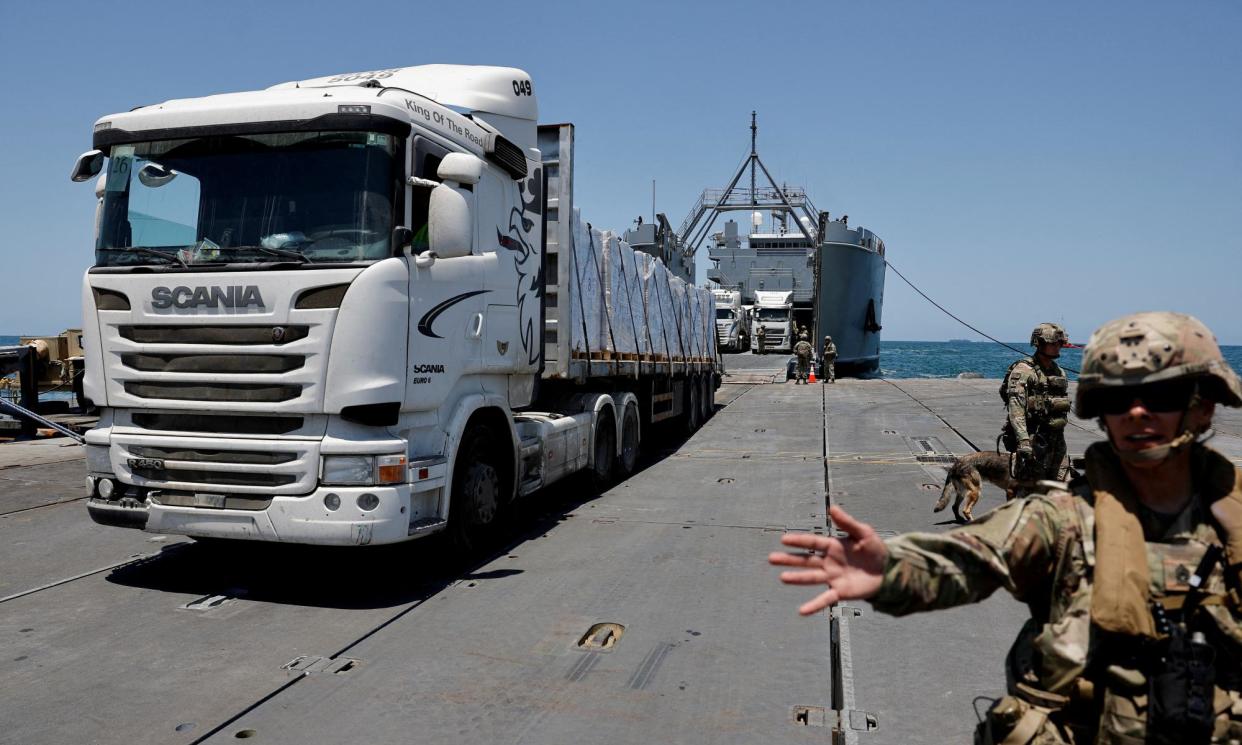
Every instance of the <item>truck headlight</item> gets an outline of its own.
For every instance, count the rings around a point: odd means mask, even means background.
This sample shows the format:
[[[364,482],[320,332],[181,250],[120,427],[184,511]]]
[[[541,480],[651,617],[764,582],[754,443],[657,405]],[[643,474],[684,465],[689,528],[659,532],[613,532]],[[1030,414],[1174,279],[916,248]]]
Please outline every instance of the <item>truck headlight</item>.
[[[403,483],[405,481],[406,455],[361,456],[355,455],[324,455],[322,461],[322,471],[321,482],[326,485],[367,485]]]

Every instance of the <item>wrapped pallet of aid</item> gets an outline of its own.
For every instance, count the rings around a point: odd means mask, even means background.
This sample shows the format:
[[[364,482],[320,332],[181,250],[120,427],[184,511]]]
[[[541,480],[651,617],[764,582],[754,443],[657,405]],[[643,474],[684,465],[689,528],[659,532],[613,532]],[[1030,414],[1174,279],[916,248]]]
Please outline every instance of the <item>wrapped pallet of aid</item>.
[[[663,328],[658,315],[658,308],[652,305],[648,293],[648,280],[658,261],[648,253],[635,251],[635,282],[632,295],[632,305],[636,311],[641,310],[639,333],[640,352],[644,360],[651,361],[657,359],[657,355],[667,356],[667,346],[663,340]]]
[[[643,276],[642,263],[644,258],[651,258],[645,254],[635,250],[618,236],[616,237],[618,262],[610,265],[610,280],[611,292],[610,311],[614,316],[614,325],[626,324],[633,338],[634,346],[631,351],[638,359],[647,359],[651,351],[650,341],[646,327],[646,313],[643,291]]]
[[[571,304],[565,317],[570,320],[571,346],[572,357],[576,359],[599,358],[606,347],[608,338],[606,289],[604,283],[604,273],[601,264],[601,252],[602,236],[601,232],[582,222],[579,210],[574,208],[572,227],[573,242],[572,267],[570,274],[571,291],[568,299]]]
[[[691,314],[692,343],[693,355],[696,361],[701,362],[706,360],[705,348],[706,336],[703,328],[704,312],[700,289],[691,287],[688,291],[688,298]]]
[[[634,314],[629,290],[629,275],[635,266],[634,251],[617,234],[606,230],[599,245],[601,262],[604,272],[604,282],[608,336],[605,340],[606,348],[611,352],[614,359],[636,360],[638,355],[637,330],[641,317]]]
[[[655,361],[661,362],[673,359],[676,355],[679,348],[677,342],[673,302],[670,286],[671,275],[662,262],[650,256],[650,262],[645,262],[644,287],[644,295],[647,312],[647,318],[652,347],[652,356]]]
[[[704,361],[710,361],[715,357],[717,346],[715,316],[715,299],[710,290],[700,288],[697,292],[697,297],[700,309],[699,318],[699,327],[703,338],[700,354]]]
[[[671,277],[669,287],[672,299],[673,313],[672,326],[675,330],[677,350],[673,357],[680,362],[689,362],[692,356],[692,332],[687,287],[686,283]]]
[[[708,343],[703,345],[703,354],[710,360],[714,360],[718,349],[717,328],[715,328],[715,298],[710,290],[705,288],[699,290],[699,297],[703,299],[703,329],[704,337]]]

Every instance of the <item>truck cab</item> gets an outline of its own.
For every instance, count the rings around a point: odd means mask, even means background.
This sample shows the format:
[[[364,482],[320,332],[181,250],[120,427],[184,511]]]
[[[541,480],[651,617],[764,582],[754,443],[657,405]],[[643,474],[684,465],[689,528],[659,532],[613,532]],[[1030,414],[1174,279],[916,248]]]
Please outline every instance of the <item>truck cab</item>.
[[[760,291],[755,292],[756,299],[752,323],[753,350],[758,354],[758,331],[760,326],[764,327],[765,333],[764,352],[772,352],[787,353],[792,351],[792,291]]]
[[[717,330],[717,338],[720,349],[733,352],[744,351],[748,341],[748,326],[745,320],[745,314],[741,304],[741,293],[736,290],[716,289],[712,291],[715,302],[715,322]]]

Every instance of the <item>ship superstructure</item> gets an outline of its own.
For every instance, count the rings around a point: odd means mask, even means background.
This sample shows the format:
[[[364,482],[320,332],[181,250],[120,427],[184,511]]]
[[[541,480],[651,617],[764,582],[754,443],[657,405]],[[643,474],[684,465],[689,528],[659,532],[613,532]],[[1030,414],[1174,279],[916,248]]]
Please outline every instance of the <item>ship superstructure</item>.
[[[815,206],[803,188],[778,183],[757,155],[757,119],[752,111],[750,154],[724,189],[705,188],[678,231],[679,243],[688,254],[708,242],[708,279],[724,289],[740,291],[743,306],[756,304],[757,293],[790,292],[793,336],[805,326],[819,349],[825,335],[831,335],[838,349],[837,369],[844,374],[859,374],[878,370],[880,318],[884,283],[884,243],[868,229],[849,226],[845,215],[835,220]],[[736,220],[727,219],[721,231],[711,232],[719,216],[726,212],[747,212],[748,235],[742,237]],[[787,339],[771,351],[786,351],[791,340]],[[749,175],[749,189],[742,181]]]

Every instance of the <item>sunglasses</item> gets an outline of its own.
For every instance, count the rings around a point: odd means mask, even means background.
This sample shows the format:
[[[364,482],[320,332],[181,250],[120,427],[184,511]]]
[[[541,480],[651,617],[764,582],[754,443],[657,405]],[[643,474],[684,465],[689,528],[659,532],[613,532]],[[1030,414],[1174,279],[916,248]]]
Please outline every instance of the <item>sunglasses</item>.
[[[1163,413],[1186,410],[1195,391],[1195,384],[1182,381],[1150,384],[1101,391],[1098,400],[1099,409],[1103,414],[1118,415],[1128,413],[1137,399],[1147,411]]]

